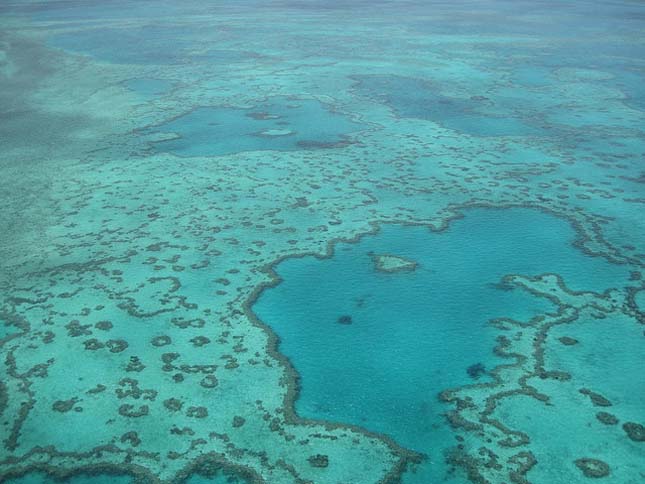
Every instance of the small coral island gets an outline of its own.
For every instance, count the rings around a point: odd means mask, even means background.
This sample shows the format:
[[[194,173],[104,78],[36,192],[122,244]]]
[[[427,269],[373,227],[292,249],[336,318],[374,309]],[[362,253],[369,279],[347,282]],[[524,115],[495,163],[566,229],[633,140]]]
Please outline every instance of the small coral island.
[[[413,271],[418,267],[418,263],[412,260],[402,257],[389,254],[378,254],[370,253],[373,262],[376,270],[380,272],[390,273],[405,272],[409,272]]]

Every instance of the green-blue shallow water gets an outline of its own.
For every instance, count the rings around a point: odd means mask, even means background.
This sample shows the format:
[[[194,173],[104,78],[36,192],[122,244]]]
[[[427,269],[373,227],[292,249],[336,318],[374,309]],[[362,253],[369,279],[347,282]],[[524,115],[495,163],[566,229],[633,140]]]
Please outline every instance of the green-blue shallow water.
[[[107,474],[103,475],[99,474],[87,475],[80,474],[75,476],[63,478],[53,478],[44,473],[34,473],[16,478],[11,478],[4,482],[15,484],[53,484],[63,481],[72,484],[129,484],[133,482],[132,477],[125,475],[124,476]],[[246,481],[229,473],[219,472],[215,472],[208,477],[197,474],[194,474],[184,481],[188,484],[200,484],[206,482],[210,484],[244,484]]]
[[[7,0],[0,2],[0,482],[98,484],[109,482],[321,484],[564,484],[645,482],[645,344],[645,3],[631,0],[453,0],[298,0],[205,2],[201,0]]]

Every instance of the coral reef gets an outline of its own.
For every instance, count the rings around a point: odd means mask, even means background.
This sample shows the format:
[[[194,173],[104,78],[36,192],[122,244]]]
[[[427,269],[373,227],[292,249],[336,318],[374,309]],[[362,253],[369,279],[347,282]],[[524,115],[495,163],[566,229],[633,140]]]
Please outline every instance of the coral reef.
[[[592,478],[601,478],[606,477],[610,475],[610,469],[608,465],[604,462],[596,459],[588,458],[581,458],[575,460],[575,464],[582,472],[585,477]]]
[[[622,426],[627,435],[632,441],[639,442],[645,442],[645,427],[641,424],[636,423],[632,422],[626,422]]]
[[[348,325],[352,324],[353,322],[353,320],[351,316],[349,315],[343,315],[339,317],[337,321],[339,324]]]
[[[294,365],[279,352],[279,337],[250,310],[262,290],[279,284],[274,265],[295,257],[330,257],[338,241],[355,242],[389,224],[416,225],[443,233],[470,208],[531,208],[565,220],[575,231],[574,247],[591,258],[601,258],[629,272],[595,293],[558,274],[508,274],[498,287],[530,294],[553,305],[555,310],[522,319],[513,308],[489,324],[500,332],[495,354],[503,363],[463,386],[440,392],[450,434],[462,446],[447,458],[474,482],[525,482],[550,471],[539,431],[513,405],[565,412],[603,451],[607,439],[596,430],[619,433],[620,453],[630,465],[583,449],[570,454],[606,459],[615,482],[627,482],[644,471],[632,448],[641,446],[643,432],[618,379],[608,382],[569,361],[595,361],[600,332],[625,342],[636,340],[629,328],[645,324],[642,168],[643,108],[637,59],[643,32],[639,5],[598,5],[591,14],[585,5],[518,7],[442,5],[380,6],[369,13],[348,1],[322,7],[294,2],[249,7],[232,2],[207,9],[195,2],[132,3],[125,10],[120,2],[15,2],[2,4],[0,38],[0,194],[0,354],[0,481],[37,472],[65,481],[77,475],[129,476],[141,482],[182,482],[196,473],[260,483],[393,483],[425,457],[360,423],[313,420],[295,412],[300,383]],[[378,280],[392,283],[433,269],[385,250],[372,260]],[[331,325],[324,330],[358,331],[364,328],[358,307],[335,309],[362,324]],[[641,355],[633,347],[629,357],[603,359],[612,368]],[[614,419],[597,410],[610,404],[624,426],[610,428]],[[583,472],[600,472],[605,467],[586,457]],[[495,34],[482,19],[491,16],[500,28]],[[607,30],[606,18],[622,27]],[[578,40],[564,43],[562,31]]]
[[[403,257],[389,254],[370,254],[376,270],[380,272],[388,273],[407,272],[414,271],[418,266],[417,262],[407,259]]]

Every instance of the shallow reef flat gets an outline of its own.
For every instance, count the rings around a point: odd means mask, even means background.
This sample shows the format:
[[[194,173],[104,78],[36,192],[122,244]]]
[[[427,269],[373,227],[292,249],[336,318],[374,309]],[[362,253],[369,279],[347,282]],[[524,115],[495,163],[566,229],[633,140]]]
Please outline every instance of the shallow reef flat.
[[[0,7],[0,480],[15,484],[132,482],[318,484],[533,483],[644,482],[645,386],[641,372],[645,334],[645,177],[641,160],[645,151],[645,8],[635,2],[455,2],[430,5],[425,2],[276,2],[120,1],[109,2],[8,0]]]
[[[415,261],[398,255],[388,254],[378,254],[370,253],[374,266],[377,271],[388,273],[405,272],[416,270],[418,263]]]

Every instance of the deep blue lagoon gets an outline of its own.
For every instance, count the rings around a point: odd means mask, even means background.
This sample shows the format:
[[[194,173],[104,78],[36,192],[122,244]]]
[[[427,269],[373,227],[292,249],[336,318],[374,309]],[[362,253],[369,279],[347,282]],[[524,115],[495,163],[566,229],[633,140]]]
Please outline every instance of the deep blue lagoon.
[[[416,473],[405,477],[405,482],[453,482],[444,464],[444,454],[456,443],[444,415],[448,409],[436,396],[443,389],[492,381],[488,373],[469,375],[468,369],[478,364],[489,370],[508,362],[492,353],[500,332],[487,323],[502,316],[524,321],[556,310],[549,300],[501,283],[507,274],[534,276],[557,271],[574,290],[601,290],[614,280],[627,276],[624,268],[584,254],[574,248],[575,233],[567,221],[535,210],[515,208],[503,210],[467,209],[464,218],[453,221],[445,231],[433,232],[422,226],[384,225],[376,235],[365,236],[359,243],[336,243],[332,257],[321,260],[313,256],[282,261],[275,269],[282,281],[274,288],[267,290],[253,307],[258,317],[276,331],[281,340],[279,350],[289,358],[302,379],[296,409],[304,417],[358,424],[370,430],[391,435],[405,446],[430,455]],[[375,254],[388,254],[417,262],[415,270],[392,272],[379,271],[373,259]],[[352,316],[350,325],[338,321],[343,315]]]

